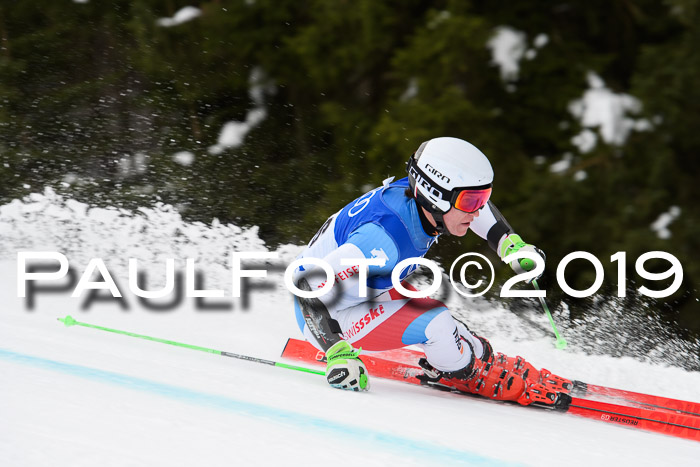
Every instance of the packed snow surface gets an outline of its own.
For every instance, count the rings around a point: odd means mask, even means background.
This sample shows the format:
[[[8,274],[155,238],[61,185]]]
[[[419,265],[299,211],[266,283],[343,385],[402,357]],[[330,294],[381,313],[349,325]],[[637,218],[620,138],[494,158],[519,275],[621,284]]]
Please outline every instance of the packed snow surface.
[[[184,222],[175,211],[165,206],[135,212],[91,207],[47,192],[0,207],[0,410],[0,460],[7,466],[300,465],[586,465],[698,465],[700,443],[556,413],[479,400],[375,378],[370,393],[345,392],[329,388],[323,377],[79,326],[66,327],[56,320],[69,314],[82,322],[277,361],[288,337],[301,337],[292,312],[291,297],[282,284],[282,270],[302,248],[291,244],[277,249],[279,261],[244,263],[247,269],[269,269],[268,278],[250,278],[251,290],[240,299],[231,297],[230,252],[269,251],[254,229]],[[482,300],[466,301],[455,294],[447,298],[450,309],[487,337],[498,351],[525,356],[537,366],[592,383],[698,401],[699,373],[650,361],[590,352],[597,344],[569,334],[570,349],[555,351],[544,317],[535,309],[523,319],[501,306]],[[90,289],[80,297],[70,297],[75,286],[58,280],[65,290],[37,291],[31,311],[27,300],[18,296],[18,251],[57,251],[67,256],[77,281],[92,258],[101,258],[123,295],[122,300],[88,300]],[[156,310],[140,302],[129,289],[128,258],[138,258],[139,269],[148,273],[147,289],[163,288],[166,259],[172,258],[184,278],[186,258],[192,258],[204,281],[197,288],[223,291],[224,298],[206,298],[207,308],[190,297]],[[110,296],[108,290],[94,290],[98,297]]]

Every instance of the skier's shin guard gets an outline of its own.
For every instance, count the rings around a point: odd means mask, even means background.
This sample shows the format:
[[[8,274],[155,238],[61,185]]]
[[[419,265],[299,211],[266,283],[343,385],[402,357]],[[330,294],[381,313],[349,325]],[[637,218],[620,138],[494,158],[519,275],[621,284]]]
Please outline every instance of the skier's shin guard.
[[[306,325],[313,335],[319,345],[324,351],[328,351],[333,345],[341,341],[341,329],[337,321],[331,317],[325,305],[317,298],[307,298],[297,297]],[[307,279],[303,278],[298,281],[297,286],[300,290],[312,291]]]

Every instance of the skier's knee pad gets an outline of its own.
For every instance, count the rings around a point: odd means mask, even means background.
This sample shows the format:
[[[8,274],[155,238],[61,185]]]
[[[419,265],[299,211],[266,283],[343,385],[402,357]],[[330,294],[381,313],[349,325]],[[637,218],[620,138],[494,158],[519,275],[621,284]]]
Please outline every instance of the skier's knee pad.
[[[433,317],[427,324],[425,329],[425,333],[427,340],[427,344],[447,339],[456,340],[456,336],[459,336],[459,331],[457,328],[455,320],[452,317],[449,310],[445,309]]]
[[[459,332],[457,324],[447,309],[432,318],[426,329],[426,334],[427,340],[425,344],[424,349],[427,359],[434,367],[441,371],[453,371],[460,370],[468,365],[472,359],[473,352],[471,343],[464,340]]]
[[[469,329],[467,325],[462,321],[456,318],[454,318],[457,324],[458,331],[465,341],[470,342],[474,350],[476,357],[484,361],[488,361],[492,360],[494,353],[491,345],[488,340],[478,335]]]

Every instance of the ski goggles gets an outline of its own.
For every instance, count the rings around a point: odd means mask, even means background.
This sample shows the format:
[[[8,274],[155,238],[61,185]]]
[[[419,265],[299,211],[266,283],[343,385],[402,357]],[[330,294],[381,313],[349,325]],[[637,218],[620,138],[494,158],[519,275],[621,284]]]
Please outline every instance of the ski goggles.
[[[473,213],[481,209],[488,201],[492,192],[492,187],[480,189],[471,189],[455,190],[452,196],[451,204],[458,210],[468,213]]]

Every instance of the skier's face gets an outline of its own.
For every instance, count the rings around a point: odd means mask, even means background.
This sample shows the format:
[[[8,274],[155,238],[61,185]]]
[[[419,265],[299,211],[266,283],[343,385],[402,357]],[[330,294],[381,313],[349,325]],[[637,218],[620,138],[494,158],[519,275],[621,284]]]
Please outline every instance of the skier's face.
[[[447,213],[443,215],[443,221],[450,234],[461,237],[466,234],[472,221],[480,215],[478,210],[472,213],[467,213],[452,207]]]

